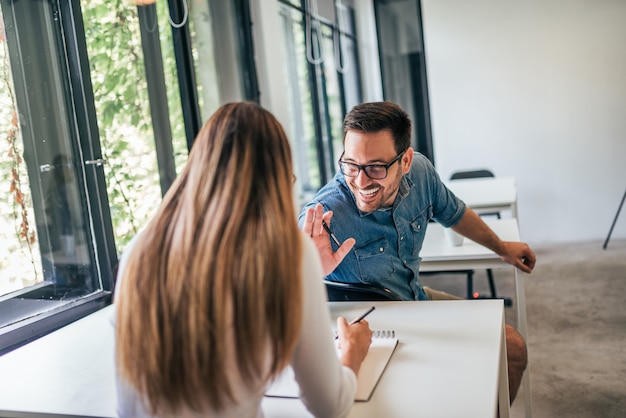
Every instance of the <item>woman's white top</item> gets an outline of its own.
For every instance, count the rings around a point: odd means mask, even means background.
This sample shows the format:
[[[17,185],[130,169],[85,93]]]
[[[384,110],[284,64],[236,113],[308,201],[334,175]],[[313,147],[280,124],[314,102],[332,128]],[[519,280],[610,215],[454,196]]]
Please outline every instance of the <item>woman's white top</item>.
[[[327,303],[326,291],[323,282],[323,273],[318,253],[312,241],[305,234],[301,233],[303,249],[302,275],[303,279],[302,316],[301,333],[291,363],[293,369],[301,390],[301,399],[313,416],[328,418],[345,416],[349,412],[354,401],[357,383],[355,373],[349,368],[341,365],[337,356],[330,327],[331,319]],[[240,380],[235,365],[234,348],[228,352],[232,380],[232,384],[237,401],[218,413],[210,408],[201,412],[189,410],[180,412],[177,417],[241,417],[260,418],[264,416],[261,407],[264,390],[253,392]],[[118,403],[117,410],[120,417],[149,417],[141,402],[142,396],[117,376]],[[121,257],[118,279],[120,278],[133,247],[134,239]],[[231,338],[226,338],[227,343],[234,344]],[[124,296],[116,293],[116,298]],[[116,288],[120,289],[119,279]]]

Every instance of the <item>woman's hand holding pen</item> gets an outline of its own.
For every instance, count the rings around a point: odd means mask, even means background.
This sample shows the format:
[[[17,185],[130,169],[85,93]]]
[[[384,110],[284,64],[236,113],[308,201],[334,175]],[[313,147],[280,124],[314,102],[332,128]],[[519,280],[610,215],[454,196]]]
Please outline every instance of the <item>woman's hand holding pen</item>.
[[[337,318],[337,331],[341,353],[340,361],[345,366],[350,368],[358,375],[360,367],[370,347],[372,339],[372,332],[367,321],[363,320],[355,323],[348,323],[344,316]]]
[[[327,230],[331,222],[332,215],[332,211],[324,213],[322,204],[318,204],[313,208],[308,208],[306,212],[302,230],[312,238],[316,246],[322,262],[323,272],[325,276],[331,273],[341,262],[355,244],[355,240],[351,238],[346,239],[336,251],[333,251],[330,239],[332,238]],[[323,224],[326,223],[326,228]]]

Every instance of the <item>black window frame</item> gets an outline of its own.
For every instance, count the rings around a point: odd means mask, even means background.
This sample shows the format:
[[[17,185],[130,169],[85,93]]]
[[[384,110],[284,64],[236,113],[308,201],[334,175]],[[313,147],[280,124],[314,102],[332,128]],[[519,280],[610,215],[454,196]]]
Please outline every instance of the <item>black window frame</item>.
[[[310,93],[310,99],[312,114],[314,138],[317,154],[317,163],[320,176],[320,187],[327,183],[334,175],[337,169],[336,158],[333,148],[333,138],[331,130],[330,109],[327,93],[324,62],[317,63],[307,62],[308,86]],[[319,15],[312,15],[307,8],[307,0],[300,0],[299,5],[289,0],[276,0],[281,4],[300,13],[303,21],[305,44],[307,33],[305,16],[309,18],[311,22],[319,23],[321,33],[325,30],[337,31],[337,36],[350,40],[354,45],[358,45],[357,38],[354,34],[341,28],[336,28],[336,24]],[[344,74],[335,68],[334,71],[338,79],[339,99],[342,111],[341,118],[349,111],[346,104]],[[355,49],[356,58],[352,64],[355,68],[357,85],[361,87],[361,71],[359,67],[358,48]],[[359,97],[358,102],[362,102],[362,89],[358,88]],[[335,14],[337,14],[336,2],[332,0]],[[319,39],[324,38],[323,34],[319,33]],[[351,13],[352,21],[354,21],[354,13]],[[304,192],[314,192],[314,190],[304,190]]]
[[[432,136],[428,85],[426,67],[426,58],[423,29],[421,0],[412,0],[415,4],[416,14],[414,22],[419,39],[417,40],[419,53],[412,54],[410,58],[411,74],[411,93],[410,104],[414,111],[410,115],[413,122],[413,132],[412,145],[414,149],[427,157],[434,166],[435,162],[434,151]],[[383,84],[383,99],[395,102],[402,106],[402,100],[392,94],[385,86],[395,81],[393,74],[386,74],[384,62],[384,47],[381,32],[382,28],[380,8],[396,0],[374,0],[374,6],[381,73]],[[408,103],[405,110],[409,111]]]
[[[37,100],[37,97],[30,97],[32,84],[26,84],[35,69],[21,58],[25,49],[31,54],[42,54],[41,50],[33,49],[43,47],[37,32],[35,19],[44,19],[47,12],[52,16],[56,46],[61,55],[57,57],[55,71],[61,73],[66,85],[56,87],[65,92],[63,99],[67,112],[74,151],[81,156],[83,167],[76,171],[85,185],[83,210],[89,211],[90,234],[88,244],[91,261],[92,280],[97,280],[98,289],[86,296],[69,300],[50,309],[32,312],[25,308],[25,300],[47,298],[50,289],[46,282],[3,296],[0,302],[0,311],[3,315],[12,315],[13,323],[0,329],[0,355],[5,353],[111,304],[117,259],[102,163],[96,115],[92,91],[84,30],[79,0],[53,0],[46,2],[21,2],[1,0],[9,50],[17,105],[20,117],[33,126],[42,115],[32,114],[29,100]],[[37,159],[36,145],[24,139],[24,155]],[[29,178],[36,179],[39,166],[35,160],[28,165]],[[43,85],[46,80],[36,80]],[[34,89],[41,94],[46,91]]]
[[[80,0],[60,0],[28,1],[0,0],[7,34],[11,39],[13,54],[16,61],[12,63],[18,99],[17,103],[21,118],[32,120],[25,98],[30,94],[23,73],[27,66],[19,60],[22,48],[41,48],[41,36],[34,28],[38,28],[37,24],[23,25],[18,20],[42,18],[46,7],[54,22],[55,41],[59,52],[57,70],[66,83],[58,88],[65,92],[63,101],[66,108],[75,154],[81,156],[82,163],[78,173],[86,186],[82,197],[90,229],[89,246],[93,275],[98,281],[99,290],[79,299],[73,299],[45,311],[27,312],[20,301],[26,298],[39,298],[46,293],[47,283],[35,285],[0,297],[0,317],[12,314],[11,324],[0,328],[0,355],[4,354],[100,309],[112,303],[118,261],[104,171],[97,118]],[[162,58],[157,35],[141,33],[155,138],[162,195],[175,178],[172,155],[172,140],[163,77]],[[193,146],[193,140],[202,126],[198,100],[191,41],[188,25],[160,29],[172,31],[172,39],[175,50],[176,65],[188,150]],[[241,63],[244,100],[259,101],[260,95],[255,66],[249,0],[235,0],[234,7]],[[175,21],[182,21],[184,12],[180,2],[168,0],[169,16]],[[137,7],[140,21],[154,21],[155,5]],[[29,168],[29,178],[36,178],[38,163]]]

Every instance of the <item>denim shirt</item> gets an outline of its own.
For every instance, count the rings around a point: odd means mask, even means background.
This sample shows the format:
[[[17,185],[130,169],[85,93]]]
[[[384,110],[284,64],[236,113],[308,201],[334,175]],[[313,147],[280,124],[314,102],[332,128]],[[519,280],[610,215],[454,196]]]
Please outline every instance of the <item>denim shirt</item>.
[[[318,191],[310,203],[305,205],[299,217],[300,227],[303,224],[306,208],[321,203],[326,211],[333,210],[331,228],[340,242],[351,237],[355,238],[356,244],[340,264],[326,279],[334,281],[377,284],[392,290],[406,300],[425,300],[427,297],[419,280],[420,252],[428,223],[432,219],[447,227],[457,224],[465,213],[465,204],[445,187],[429,160],[424,155],[415,152],[410,172],[404,175],[400,182],[398,194],[391,208],[382,208],[370,213],[361,212],[357,207],[354,196],[346,184],[343,174],[339,171],[330,182]],[[331,241],[334,251],[338,248]]]

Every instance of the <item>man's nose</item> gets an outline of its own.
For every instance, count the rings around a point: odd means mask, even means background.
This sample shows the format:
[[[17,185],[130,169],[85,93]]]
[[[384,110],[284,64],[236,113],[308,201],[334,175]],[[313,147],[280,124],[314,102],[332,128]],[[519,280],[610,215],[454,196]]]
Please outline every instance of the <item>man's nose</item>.
[[[370,184],[372,181],[367,175],[364,169],[361,169],[355,179],[356,184],[360,187],[362,187]]]

